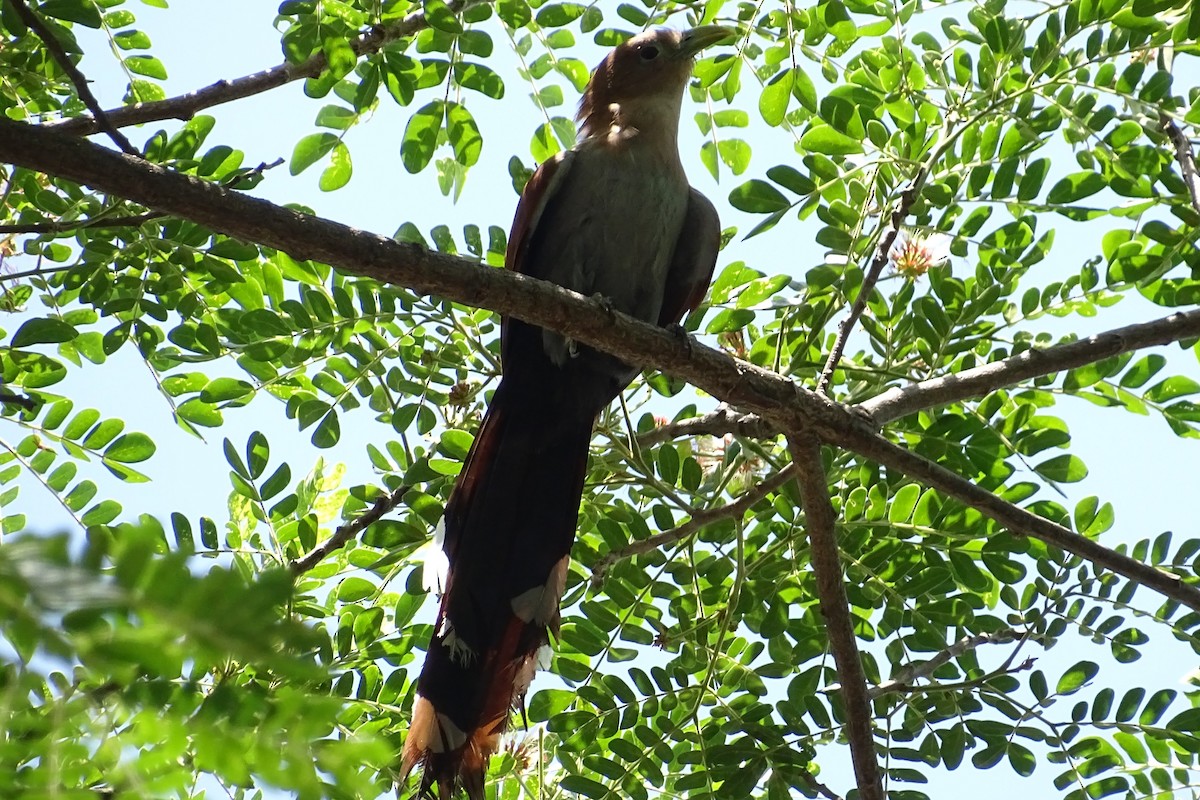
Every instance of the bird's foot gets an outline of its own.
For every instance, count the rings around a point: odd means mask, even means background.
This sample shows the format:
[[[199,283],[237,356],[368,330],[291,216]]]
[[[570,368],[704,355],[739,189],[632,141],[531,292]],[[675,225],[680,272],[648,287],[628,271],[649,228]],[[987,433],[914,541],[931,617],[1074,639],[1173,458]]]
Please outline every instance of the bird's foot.
[[[617,310],[611,299],[606,295],[599,293],[595,293],[591,295],[591,299],[600,305],[601,309],[611,318],[614,318]]]
[[[670,323],[663,327],[667,331],[680,341],[686,349],[689,357],[693,356],[693,337],[681,323]]]

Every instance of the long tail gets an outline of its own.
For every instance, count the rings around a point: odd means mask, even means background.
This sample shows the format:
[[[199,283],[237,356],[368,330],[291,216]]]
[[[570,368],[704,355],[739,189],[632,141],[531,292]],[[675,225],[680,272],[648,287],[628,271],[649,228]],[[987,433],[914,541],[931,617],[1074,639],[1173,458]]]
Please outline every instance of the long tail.
[[[436,783],[438,796],[445,800],[460,786],[472,800],[482,800],[488,759],[496,750],[514,708],[520,708],[537,665],[539,649],[548,646],[548,630],[558,631],[559,612],[576,526],[595,411],[567,401],[548,387],[505,378],[497,388],[447,507],[445,548],[450,570],[431,644],[417,686],[417,697],[402,759],[405,777],[420,763],[423,767],[420,796],[430,796]]]

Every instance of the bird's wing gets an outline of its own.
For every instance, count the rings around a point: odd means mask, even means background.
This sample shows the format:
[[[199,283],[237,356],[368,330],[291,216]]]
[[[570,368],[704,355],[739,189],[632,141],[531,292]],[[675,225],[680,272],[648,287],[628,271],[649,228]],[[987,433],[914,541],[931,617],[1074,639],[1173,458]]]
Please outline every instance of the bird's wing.
[[[526,259],[532,238],[545,209],[553,196],[563,184],[575,155],[574,151],[562,151],[539,166],[526,185],[516,211],[507,246],[505,264],[506,268],[524,274],[531,274]],[[531,276],[542,278],[541,274]]]
[[[695,309],[703,299],[713,275],[720,243],[720,222],[714,206],[703,194],[691,187],[684,222],[670,263],[658,324],[664,326],[679,322],[687,312]]]

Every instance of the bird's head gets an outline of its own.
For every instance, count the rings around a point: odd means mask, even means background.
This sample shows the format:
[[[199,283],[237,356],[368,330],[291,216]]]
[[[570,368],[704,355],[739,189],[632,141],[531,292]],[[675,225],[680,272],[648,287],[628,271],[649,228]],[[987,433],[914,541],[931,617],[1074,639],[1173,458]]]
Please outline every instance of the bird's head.
[[[675,132],[683,93],[691,73],[694,57],[703,49],[733,36],[735,31],[721,26],[707,25],[684,31],[665,29],[648,30],[627,40],[612,50],[594,71],[580,104],[577,120],[581,123],[581,137],[604,133],[614,125],[638,127],[655,126]]]

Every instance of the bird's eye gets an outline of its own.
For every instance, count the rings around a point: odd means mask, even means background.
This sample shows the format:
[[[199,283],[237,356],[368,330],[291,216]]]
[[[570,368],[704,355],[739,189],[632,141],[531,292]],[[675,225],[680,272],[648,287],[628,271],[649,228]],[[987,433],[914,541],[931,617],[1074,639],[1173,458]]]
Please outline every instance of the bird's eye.
[[[649,61],[658,57],[660,51],[656,46],[648,45],[639,49],[639,54],[642,60]]]

